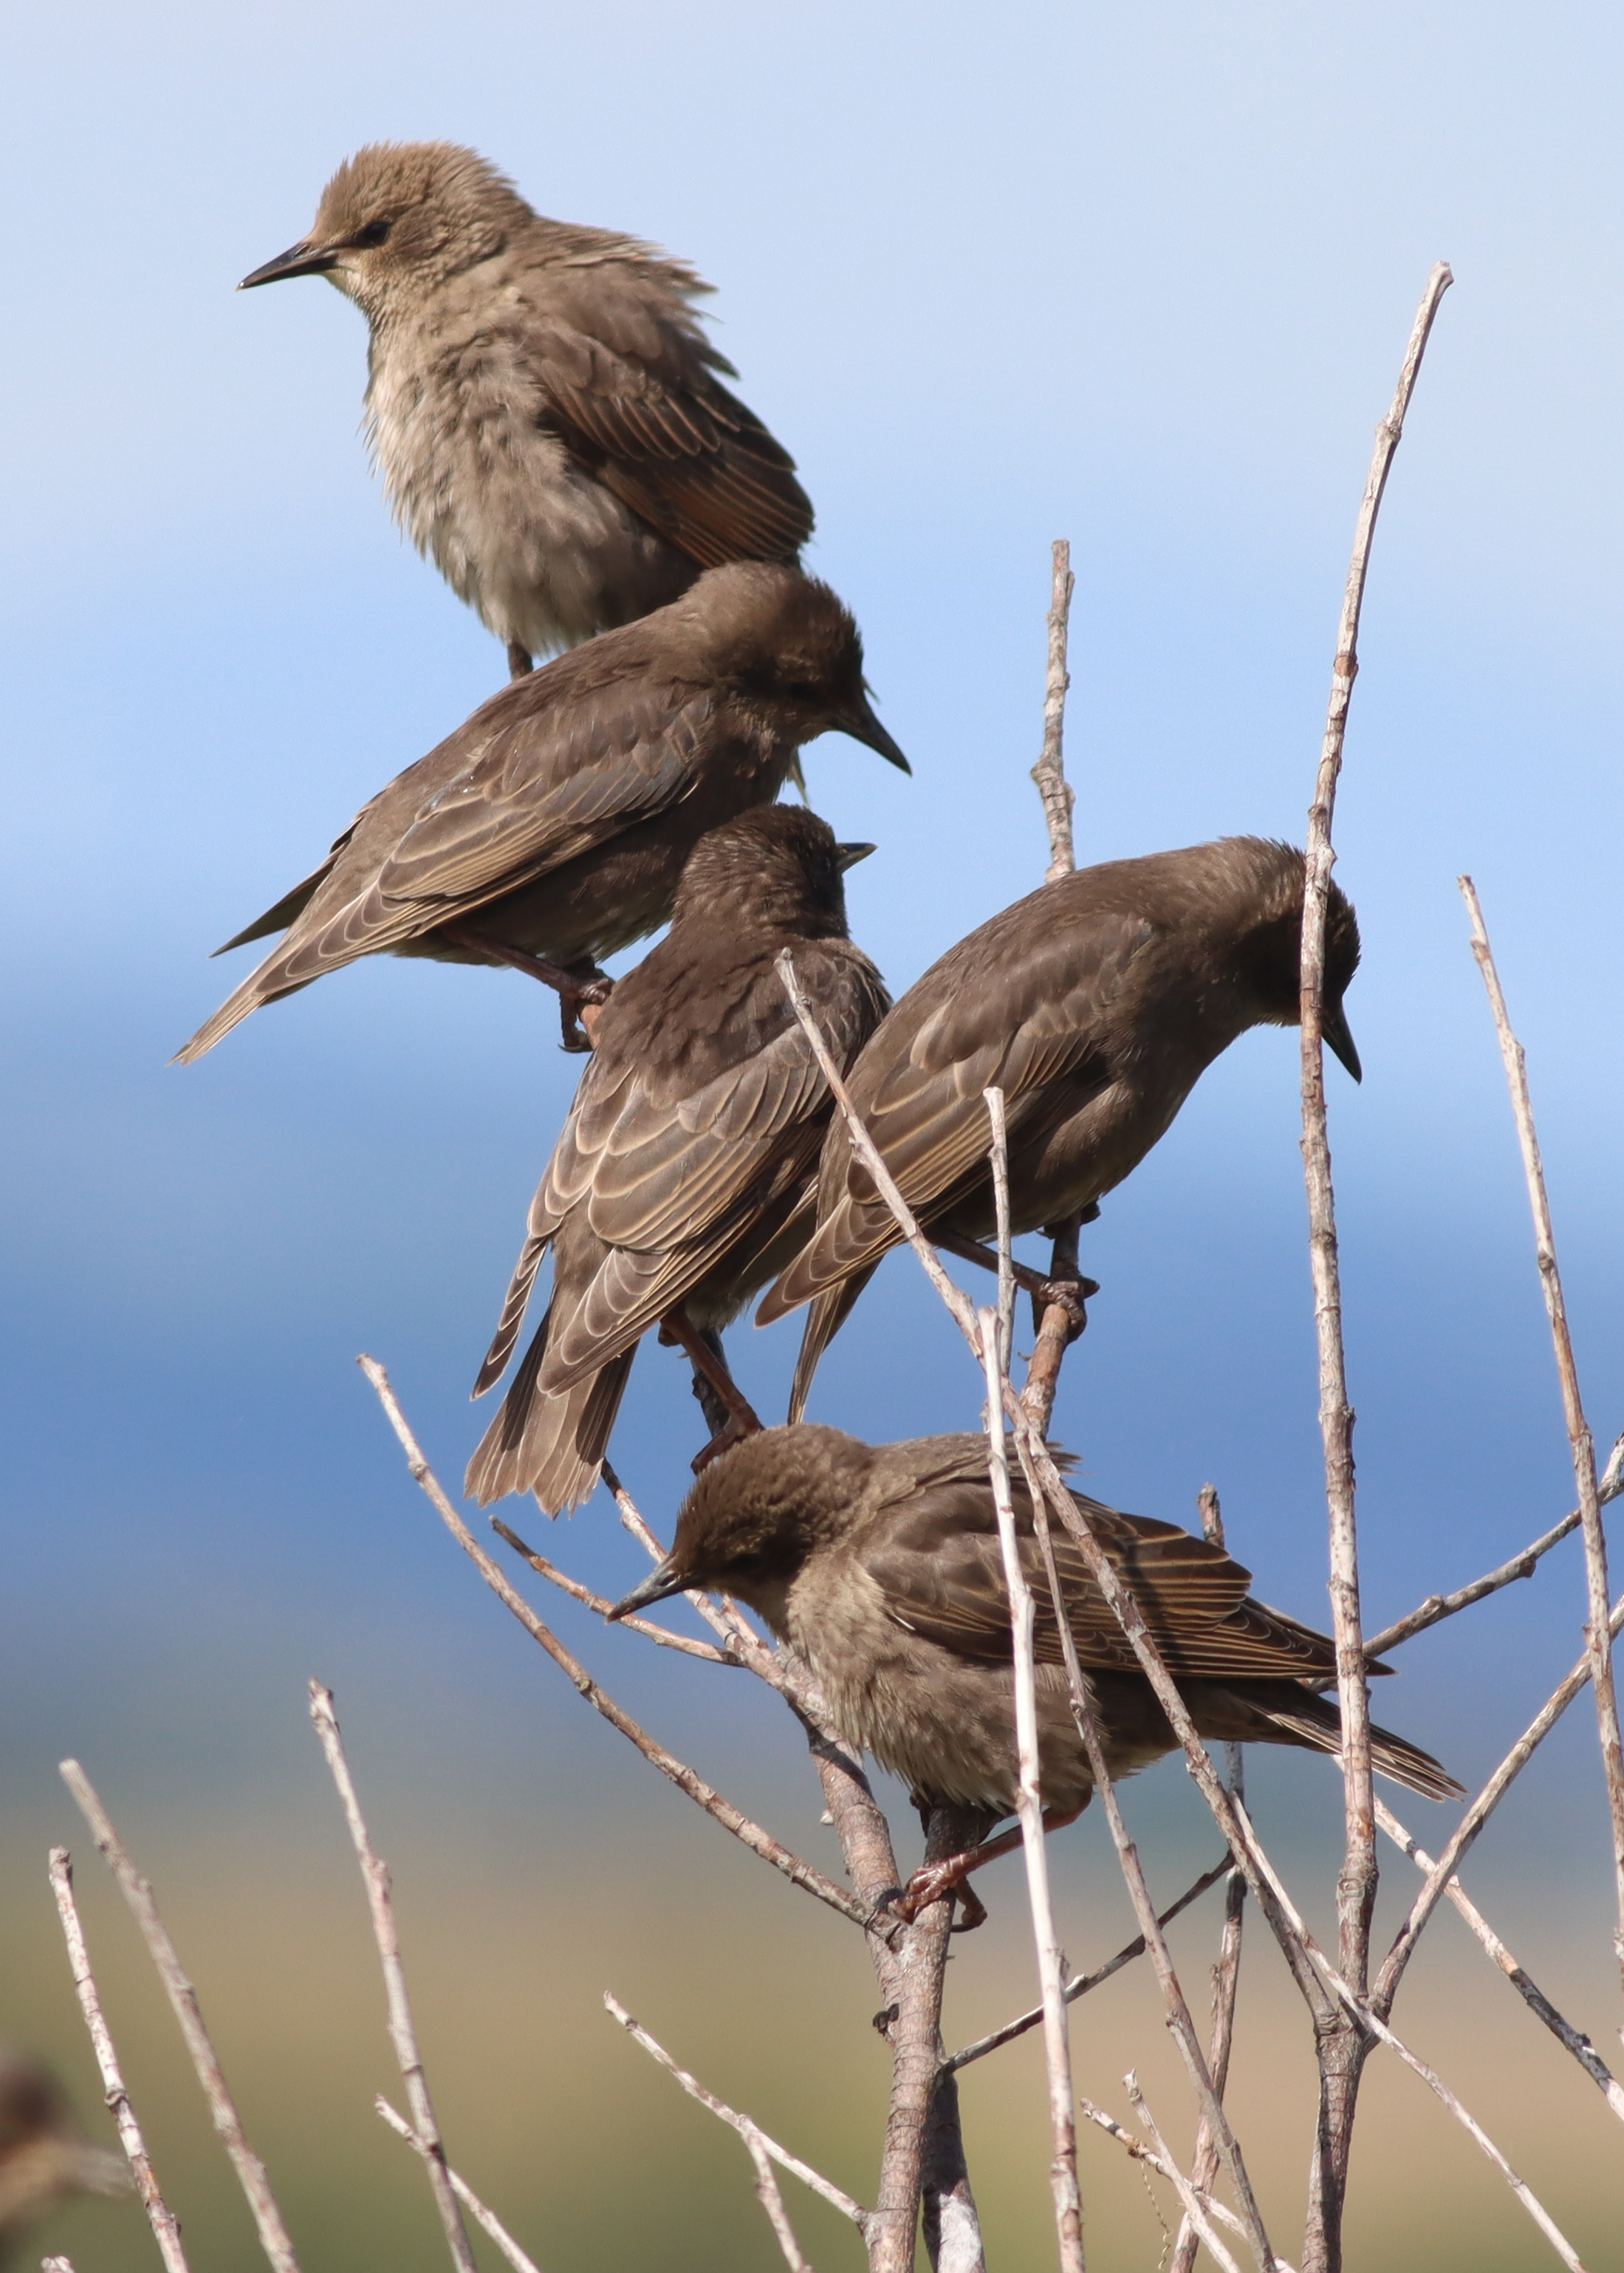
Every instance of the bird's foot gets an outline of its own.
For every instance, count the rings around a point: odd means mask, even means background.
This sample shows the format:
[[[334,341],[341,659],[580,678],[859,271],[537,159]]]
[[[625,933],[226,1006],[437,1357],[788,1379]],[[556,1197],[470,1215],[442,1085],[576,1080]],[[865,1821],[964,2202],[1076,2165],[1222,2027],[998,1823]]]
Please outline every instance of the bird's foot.
[[[589,1054],[595,1046],[596,1024],[614,986],[614,981],[587,957],[560,969],[565,983],[558,986],[561,1039],[560,1046],[569,1054]]]
[[[508,641],[506,650],[511,681],[532,674],[535,667],[534,659],[529,651],[518,641]]]
[[[762,1424],[753,1415],[750,1422],[738,1416],[730,1415],[691,1462],[691,1471],[697,1476],[722,1453],[760,1429]]]
[[[996,1838],[915,1871],[893,1906],[905,1922],[912,1923],[921,1911],[947,1894],[958,1893],[964,1904],[965,1917],[960,1930],[972,1930],[984,1920],[985,1909],[966,1883],[971,1872],[1021,1846],[1022,1834],[1018,1827]]]
[[[660,1322],[659,1339],[663,1345],[681,1347],[688,1355],[693,1369],[692,1390],[713,1435],[692,1465],[696,1475],[721,1453],[750,1435],[760,1432],[764,1425],[730,1375],[719,1333],[696,1328],[680,1305]]]

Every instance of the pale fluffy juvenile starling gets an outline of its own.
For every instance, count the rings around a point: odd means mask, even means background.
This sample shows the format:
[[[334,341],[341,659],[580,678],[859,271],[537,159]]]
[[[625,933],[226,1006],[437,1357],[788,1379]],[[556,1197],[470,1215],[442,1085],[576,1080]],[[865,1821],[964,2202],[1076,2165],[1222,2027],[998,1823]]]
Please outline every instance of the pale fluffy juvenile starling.
[[[618,1617],[685,1590],[727,1591],[749,1605],[811,1666],[842,1735],[900,1778],[920,1803],[973,1807],[996,1818],[1014,1812],[1017,1788],[1009,1612],[984,1436],[947,1436],[872,1447],[831,1428],[805,1425],[764,1430],[722,1453],[699,1478],[682,1506],[670,1557],[614,1609]],[[1138,1604],[1198,1730],[1204,1739],[1278,1744],[1338,1753],[1341,1725],[1336,1703],[1305,1686],[1335,1678],[1334,1642],[1249,1596],[1250,1573],[1220,1548],[1167,1523],[1127,1515],[1074,1494]],[[1092,1691],[1110,1774],[1125,1776],[1178,1748],[1171,1728],[1076,1545],[1054,1520],[1051,1537],[1067,1617]],[[1035,1537],[1030,1504],[1019,1473],[1012,1480],[1022,1560],[1035,1598],[1041,1794],[1047,1812],[1062,1819],[1086,1807],[1093,1791],[1089,1760],[1071,1710],[1051,1595]],[[1438,1762],[1403,1738],[1373,1727],[1372,1759],[1377,1772],[1429,1798],[1463,1796]]]
[[[850,1098],[909,1204],[930,1235],[984,1242],[996,1231],[984,1090],[1001,1086],[1007,1099],[1013,1231],[1059,1230],[1086,1216],[1164,1135],[1204,1069],[1254,1024],[1297,1024],[1305,856],[1283,843],[1239,837],[1084,869],[1046,886],[995,916],[947,952],[901,998],[851,1070]],[[808,1242],[760,1306],[760,1324],[812,1301],[790,1417],[799,1418],[817,1362],[881,1257],[902,1237],[889,1209],[856,1157],[843,1118],[835,1116],[826,1139]],[[1342,1004],[1359,955],[1354,911],[1331,886],[1322,1008],[1325,1041],[1357,1080],[1360,1068]]]
[[[717,375],[737,376],[703,332],[692,304],[711,289],[686,265],[632,237],[538,216],[497,168],[471,149],[435,143],[370,145],[346,161],[325,188],[310,235],[243,279],[243,288],[320,274],[360,306],[370,327],[365,431],[398,522],[506,648],[514,676],[538,657],[646,614],[677,597],[704,568],[738,559],[793,560],[812,530],[813,515],[788,454]]]
[[[531,1208],[528,1232],[475,1395],[498,1379],[510,1359],[543,1256],[552,1253],[552,1299],[513,1384],[468,1471],[467,1491],[481,1502],[529,1489],[550,1515],[580,1504],[595,1488],[640,1336],[672,1315],[720,1361],[720,1331],[795,1251],[784,1228],[808,1190],[833,1101],[776,972],[776,956],[789,948],[839,1064],[849,1064],[890,1005],[879,973],[848,936],[842,874],[872,847],[838,844],[826,822],[798,806],[772,806],[750,813],[703,837],[688,859],[670,934],[617,986],[595,1024],[594,1054]],[[721,1436],[730,1414],[712,1405],[707,1414]]]
[[[320,867],[226,945],[230,949],[286,929],[288,936],[176,1055],[192,1061],[252,1011],[366,954],[385,951],[460,962],[520,964],[579,989],[591,981],[596,959],[630,945],[670,919],[685,859],[700,838],[729,819],[777,798],[804,744],[832,730],[850,734],[907,772],[907,761],[872,712],[864,679],[861,641],[850,615],[827,587],[786,566],[738,564],[710,571],[671,605],[574,650],[498,694],[441,745],[382,790],[348,828]]]

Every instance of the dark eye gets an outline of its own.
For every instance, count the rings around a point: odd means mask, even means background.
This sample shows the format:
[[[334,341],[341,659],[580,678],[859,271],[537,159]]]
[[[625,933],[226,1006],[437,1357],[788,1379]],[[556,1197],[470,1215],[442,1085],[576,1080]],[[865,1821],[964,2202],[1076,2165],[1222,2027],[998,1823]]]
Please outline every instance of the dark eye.
[[[381,245],[388,237],[392,223],[388,219],[381,219],[370,222],[354,233],[348,242],[348,249],[371,249]]]

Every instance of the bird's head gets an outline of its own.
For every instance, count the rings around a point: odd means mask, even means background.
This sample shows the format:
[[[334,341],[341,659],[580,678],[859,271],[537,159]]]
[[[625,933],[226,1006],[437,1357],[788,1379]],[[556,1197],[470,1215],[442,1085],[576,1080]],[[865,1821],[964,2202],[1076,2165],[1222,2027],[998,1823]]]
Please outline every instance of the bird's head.
[[[862,641],[851,614],[827,585],[788,565],[760,561],[732,563],[707,571],[677,604],[715,676],[730,683],[780,736],[791,737],[797,746],[831,731],[844,732],[861,741],[905,773],[911,770],[904,754],[874,713],[864,676]]]
[[[773,1624],[785,1593],[813,1550],[841,1537],[854,1519],[873,1459],[870,1447],[836,1429],[810,1423],[761,1430],[716,1459],[700,1474],[680,1509],[672,1549],[648,1578],[615,1605],[609,1616],[618,1618],[684,1591],[730,1592],[764,1613]]]
[[[1215,853],[1233,851],[1261,861],[1266,871],[1254,882],[1252,917],[1236,950],[1238,971],[1256,1022],[1293,1026],[1300,1023],[1300,969],[1306,859],[1297,848],[1254,839],[1232,839],[1214,847]],[[1363,1078],[1360,1061],[1343,1009],[1343,997],[1360,961],[1360,941],[1355,911],[1334,881],[1329,884],[1321,996],[1321,1020],[1324,1042],[1357,1082]]]
[[[872,844],[840,844],[827,823],[803,806],[773,805],[756,807],[707,833],[690,852],[678,889],[673,922],[692,921],[736,932],[781,931],[808,938],[848,936],[844,888],[844,872],[875,849]]]
[[[376,318],[393,299],[423,291],[500,251],[516,226],[533,217],[531,209],[498,169],[472,150],[445,143],[379,144],[365,146],[342,164],[325,188],[310,235],[243,278],[241,289],[301,275],[322,274]]]

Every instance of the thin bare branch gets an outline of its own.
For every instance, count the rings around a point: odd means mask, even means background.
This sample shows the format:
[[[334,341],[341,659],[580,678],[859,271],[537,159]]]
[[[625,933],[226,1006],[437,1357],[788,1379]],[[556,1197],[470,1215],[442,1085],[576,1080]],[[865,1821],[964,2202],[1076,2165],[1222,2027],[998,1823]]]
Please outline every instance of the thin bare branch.
[[[954,2074],[1041,2025],[1044,2007],[1039,2004],[992,2032],[977,2038],[950,2055],[943,2066]],[[1141,1933],[1094,1972],[1069,1979],[1064,1992],[1068,2005],[1091,1992],[1146,1952],[1145,1937]],[[1194,1881],[1175,1902],[1157,1914],[1157,1924],[1165,1926],[1218,1882],[1232,1878],[1237,1867],[1231,1856],[1226,1852],[1223,1858]]]
[[[867,1925],[870,1916],[849,1893],[786,1848],[655,1740],[607,1694],[521,1597],[464,1524],[424,1458],[394,1396],[384,1368],[364,1354],[357,1361],[373,1387],[406,1455],[409,1469],[452,1534],[504,1604],[566,1675],[580,1696],[624,1736],[656,1769],[749,1849],[797,1885],[857,1924]]]
[[[1171,2179],[1182,2203],[1186,2222],[1226,2273],[1239,2273],[1234,2258],[1220,2240],[1205,2209],[1200,2194],[1180,2169],[1164,2138],[1140,2088],[1136,2073],[1130,2070],[1124,2079],[1125,2088],[1159,2158],[1159,2164]]]
[[[455,2171],[445,2166],[451,2187],[460,2201],[516,2269],[516,2273],[539,2273],[539,2269],[497,2217],[484,2204]],[[428,2166],[444,2159],[381,2095],[375,2097],[374,2104],[378,2115],[415,2151]]]
[[[1624,2089],[1597,2052],[1590,2039],[1569,2023],[1520,1965],[1471,1900],[1456,1877],[1449,1879],[1444,1891],[1482,1947],[1535,2014],[1595,2082],[1616,2116],[1624,2121]],[[1426,1877],[1435,1868],[1434,1863],[1379,1797],[1377,1806],[1379,1827],[1412,1860]]]
[[[606,2008],[635,2042],[672,2076],[687,2094],[746,2139],[754,2138],[767,2155],[842,2214],[866,2235],[872,2214],[827,2178],[776,2142],[748,2117],[738,2112],[705,2088],[643,2029],[611,1993],[605,1992],[602,1999]]]
[[[996,1309],[981,1313],[981,1338],[987,1385],[985,1415],[990,1474],[1009,1609],[1014,1656],[1014,1700],[1018,1773],[1016,1796],[1043,2007],[1051,2138],[1051,2180],[1061,2273],[1082,2273],[1084,2261],[1063,1961],[1055,1929],[1048,1880],[1040,1784],[1034,1642],[1036,1607],[1022,1569],[1017,1540],[1002,1414],[1002,1389],[1008,1377],[999,1365],[1000,1321]],[[994,1119],[995,1156],[1003,1154],[1001,1112]],[[1000,1227],[1002,1242],[1007,1245],[1007,1212]]]
[[[1078,2113],[1119,2144],[1133,2159],[1141,2162],[1171,2184],[1175,2183],[1171,2160],[1139,2139],[1097,2104],[1080,2092],[1076,2102]],[[1209,2217],[1244,2239],[1246,2230],[1237,2215],[1215,2196],[1202,2196],[1202,2206]],[[1274,2273],[1295,2273],[1287,2261],[1276,2256]]]
[[[1553,1231],[1523,1050],[1511,1025],[1478,898],[1470,876],[1457,880],[1471,920],[1471,949],[1484,978],[1509,1088],[1535,1230],[1537,1261],[1551,1331],[1575,1474],[1584,1547],[1587,1588],[1587,1634],[1613,1842],[1618,1924],[1614,1936],[1614,1956],[1624,1980],[1624,1752],[1607,1632],[1610,1585],[1593,1443],[1584,1412],[1554,1242]]]
[[[1050,883],[1074,871],[1073,815],[1075,794],[1066,780],[1062,756],[1066,697],[1068,689],[1067,648],[1069,611],[1074,588],[1068,540],[1056,540],[1051,546],[1051,599],[1047,622],[1047,660],[1042,753],[1030,772],[1043,804],[1051,859],[1044,881]]]
[[[1466,1586],[1446,1595],[1431,1594],[1414,1610],[1365,1642],[1366,1662],[1373,1661],[1407,1639],[1514,1582],[1531,1576],[1539,1559],[1582,1525],[1582,1512],[1576,1509],[1507,1563]],[[1624,1493],[1624,1434],[1615,1441],[1606,1470],[1598,1482],[1598,1504],[1604,1505]]]
[[[492,1516],[491,1527],[539,1575],[581,1605],[603,1617],[614,1607],[611,1602],[559,1569],[532,1549],[505,1523]],[[711,1662],[737,1668],[742,1666],[740,1656],[671,1631],[635,1615],[626,1615],[617,1622],[624,1630],[641,1634],[662,1647]]]
[[[393,1909],[389,1871],[373,1849],[343,1747],[331,1690],[312,1678],[308,1684],[311,1720],[334,1782],[363,1877],[386,1995],[388,2032],[402,2077],[414,2129],[426,2149],[425,2165],[452,2259],[459,2273],[478,2273],[453,2186],[416,2039]]]
[[[61,1922],[72,1978],[102,2081],[106,2103],[111,2112],[128,2164],[168,2273],[189,2273],[178,2222],[165,2202],[130,2099],[111,2035],[102,2012],[73,1893],[71,1864],[68,1850],[58,1847],[49,1849],[49,1872]]]
[[[77,1759],[61,1762],[60,1772],[111,1870],[138,1927],[176,2017],[214,2122],[252,2213],[261,2247],[275,2273],[298,2273],[297,2261],[272,2192],[265,2166],[249,2143],[201,2015],[198,1999],[159,1915],[150,1883],[138,1872],[93,1786]]]

